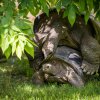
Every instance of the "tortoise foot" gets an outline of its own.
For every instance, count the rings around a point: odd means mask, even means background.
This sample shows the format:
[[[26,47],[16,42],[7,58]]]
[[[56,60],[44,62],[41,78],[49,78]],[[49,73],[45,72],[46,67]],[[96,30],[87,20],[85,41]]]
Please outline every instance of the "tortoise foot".
[[[34,73],[32,79],[32,83],[36,85],[43,85],[44,83],[44,77],[42,76],[44,76],[42,72],[37,71],[37,72]]]
[[[99,66],[100,65],[96,65],[95,63],[95,65],[90,63],[86,61],[83,61],[82,64],[81,68],[83,69],[83,73],[84,72],[88,75],[92,75],[96,72],[98,72]]]

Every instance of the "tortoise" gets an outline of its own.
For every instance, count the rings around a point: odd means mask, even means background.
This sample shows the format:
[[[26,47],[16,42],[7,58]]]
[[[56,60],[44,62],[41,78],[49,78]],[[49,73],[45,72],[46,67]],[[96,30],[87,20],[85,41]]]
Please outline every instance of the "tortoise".
[[[38,84],[43,84],[45,81],[50,82],[68,83],[77,87],[81,87],[84,86],[84,77],[83,72],[81,68],[82,60],[81,56],[78,51],[75,50],[65,46],[59,46],[61,47],[57,47],[56,52],[48,59],[43,61],[41,65],[42,66],[39,71],[35,72],[33,76],[33,83]]]
[[[100,32],[100,30],[98,27],[98,31],[94,26],[95,20],[94,21],[91,17],[88,22],[87,25],[85,24],[83,16],[77,16],[77,18],[75,23],[72,28],[67,18],[63,18],[63,10],[58,14],[56,10],[54,9],[49,11],[49,17],[44,13],[43,13],[36,17],[35,22],[34,20],[34,25],[33,29],[35,34],[34,33],[35,37],[34,40],[39,47],[38,49],[40,52],[39,54],[35,55],[38,57],[40,53],[45,57],[42,57],[44,58],[38,61],[41,63],[43,59],[46,59],[51,55],[53,55],[55,52],[58,46],[67,46],[80,51],[82,55],[83,61],[82,60],[82,65],[81,67],[86,74],[92,74],[98,70],[99,69],[100,61],[100,45],[98,41],[94,37],[97,32]],[[99,26],[97,23],[95,26],[97,25],[99,27]],[[39,66],[39,64],[36,65]]]

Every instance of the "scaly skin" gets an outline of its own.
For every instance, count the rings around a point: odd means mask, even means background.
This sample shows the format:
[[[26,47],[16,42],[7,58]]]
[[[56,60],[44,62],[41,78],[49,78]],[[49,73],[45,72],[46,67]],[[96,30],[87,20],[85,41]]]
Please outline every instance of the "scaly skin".
[[[81,87],[84,86],[84,82],[82,78],[83,77],[79,77],[81,76],[77,74],[71,67],[71,66],[64,62],[60,60],[54,59],[51,60],[47,62],[48,63],[43,64],[43,68],[42,68],[44,73],[46,73],[45,79],[48,81],[53,82],[68,83],[68,82],[72,85],[77,87]]]
[[[83,57],[84,61],[83,59],[82,65],[83,71],[87,73],[88,74],[93,74],[94,72],[98,72],[100,61],[100,46],[97,40],[94,39],[94,38],[87,34],[84,34],[82,40],[81,50]]]

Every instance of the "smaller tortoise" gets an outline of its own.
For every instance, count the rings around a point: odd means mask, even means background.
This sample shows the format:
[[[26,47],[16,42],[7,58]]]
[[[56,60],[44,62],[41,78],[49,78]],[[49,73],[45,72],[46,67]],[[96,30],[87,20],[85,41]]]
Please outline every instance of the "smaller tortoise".
[[[78,51],[75,50],[64,46],[60,46],[62,47],[57,47],[55,54],[50,58],[46,60],[43,61],[41,66],[42,66],[40,70],[33,75],[33,83],[39,84],[44,83],[43,80],[46,81],[55,82],[66,83],[70,82],[69,83],[77,87],[78,87],[84,86],[84,78],[82,70],[80,66],[81,66],[82,60],[81,56],[79,55]]]
[[[44,64],[43,65],[43,71],[45,74],[44,75],[44,79],[48,82],[54,82],[65,83],[69,83],[74,86],[76,87],[80,87],[84,86],[84,81],[82,77],[75,72],[71,66],[64,62],[60,60],[56,59],[51,59],[51,60]]]

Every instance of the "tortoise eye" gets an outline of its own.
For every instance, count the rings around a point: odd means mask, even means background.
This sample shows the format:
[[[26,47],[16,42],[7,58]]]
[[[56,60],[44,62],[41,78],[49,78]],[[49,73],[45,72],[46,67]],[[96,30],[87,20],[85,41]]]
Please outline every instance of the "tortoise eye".
[[[49,65],[45,68],[49,69],[51,67]]]

